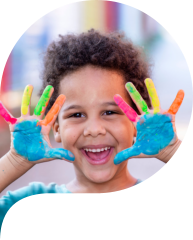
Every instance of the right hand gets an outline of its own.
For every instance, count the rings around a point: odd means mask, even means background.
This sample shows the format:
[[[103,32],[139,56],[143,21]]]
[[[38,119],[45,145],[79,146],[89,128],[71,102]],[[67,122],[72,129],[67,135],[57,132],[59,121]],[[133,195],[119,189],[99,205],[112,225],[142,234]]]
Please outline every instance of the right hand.
[[[175,124],[175,115],[178,111],[179,108],[182,103],[184,96],[184,91],[182,90],[179,91],[174,101],[170,107],[167,111],[162,110],[160,104],[158,96],[153,82],[151,79],[147,78],[145,82],[152,104],[153,109],[149,109],[146,103],[143,99],[140,94],[132,83],[130,82],[126,84],[126,88],[128,91],[133,101],[135,102],[138,109],[141,114],[139,115],[123,100],[121,96],[117,95],[114,96],[114,100],[134,125],[136,127],[137,133],[136,141],[133,146],[122,151],[117,154],[114,159],[114,164],[119,164],[122,162],[131,158],[156,158],[166,163],[170,158],[174,154],[181,142],[177,136]]]
[[[0,114],[9,124],[11,135],[11,153],[17,157],[21,158],[26,161],[34,164],[48,161],[56,159],[60,159],[67,160],[71,162],[74,161],[74,155],[69,151],[62,148],[52,148],[49,138],[49,134],[51,127],[55,121],[60,110],[65,100],[65,95],[60,95],[56,100],[52,107],[43,120],[43,118],[46,107],[52,94],[54,90],[52,86],[47,86],[44,91],[36,107],[32,116],[30,116],[30,104],[31,96],[33,89],[33,85],[29,85],[25,88],[22,100],[21,113],[21,117],[15,119],[8,111],[0,101]]]

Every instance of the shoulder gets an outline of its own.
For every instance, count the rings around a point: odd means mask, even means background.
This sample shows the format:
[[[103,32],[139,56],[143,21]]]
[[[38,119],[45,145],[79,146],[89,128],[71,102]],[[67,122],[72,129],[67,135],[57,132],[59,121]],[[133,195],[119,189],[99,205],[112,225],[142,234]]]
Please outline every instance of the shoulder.
[[[65,186],[64,184],[60,186],[55,183],[51,183],[47,185],[41,182],[32,182],[26,187],[24,187],[15,191],[15,193],[20,194],[26,194],[26,196],[37,195],[35,194],[52,193],[64,193],[68,191]]]
[[[33,195],[47,193],[71,193],[66,189],[65,185],[58,186],[58,185],[54,183],[50,183],[50,184],[46,186],[44,183],[38,182],[32,182],[27,186],[14,191],[8,191],[5,196],[1,197],[0,200],[0,233],[1,231],[1,226],[4,218],[8,210],[17,202],[22,199]]]
[[[8,191],[5,195],[0,198],[0,228],[1,230],[1,225],[4,218],[4,217],[9,209],[17,202],[27,197],[34,195],[48,193],[70,193],[70,192],[65,186],[65,185],[58,186],[56,183],[50,183],[50,184],[46,186],[44,183],[38,182],[33,182],[26,186],[14,191]]]
[[[33,182],[35,183],[30,183],[29,185],[18,189],[14,191],[8,191],[5,196],[4,196],[0,199],[0,203],[4,202],[5,201],[13,202],[13,203],[18,201],[19,200],[32,195],[33,195],[44,192],[43,191],[44,185],[43,183]]]
[[[38,194],[49,193],[63,193],[70,192],[66,189],[65,185],[58,186],[56,183],[51,183],[48,185],[43,184],[45,183],[39,182],[33,182],[26,186],[14,191],[8,191],[6,195],[1,198],[0,201],[2,204],[2,201],[10,201],[14,203],[26,197]]]

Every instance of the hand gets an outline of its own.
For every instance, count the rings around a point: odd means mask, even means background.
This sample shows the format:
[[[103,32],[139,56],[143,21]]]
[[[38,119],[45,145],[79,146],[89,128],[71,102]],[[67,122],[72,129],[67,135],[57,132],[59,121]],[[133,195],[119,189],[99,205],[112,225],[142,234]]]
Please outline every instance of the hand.
[[[152,110],[149,109],[145,101],[144,101],[139,93],[131,82],[127,83],[126,87],[132,99],[135,103],[139,110],[142,115],[138,115],[119,95],[115,95],[114,99],[117,104],[131,121],[133,122],[137,130],[137,134],[136,141],[133,146],[120,152],[115,156],[114,163],[118,164],[130,158],[138,157],[142,158],[147,157],[155,157],[159,158],[160,155],[163,155],[163,152],[166,147],[174,144],[179,141],[176,133],[175,122],[175,116],[183,100],[184,96],[183,90],[179,91],[174,101],[168,111],[161,110],[158,96],[152,80],[148,78],[145,82],[151,101],[153,108]]]
[[[11,149],[12,153],[21,156],[27,160],[31,162],[36,163],[53,160],[54,159],[62,159],[72,161],[74,161],[74,155],[69,151],[62,148],[52,148],[49,138],[49,133],[52,125],[55,121],[60,110],[65,100],[65,96],[61,95],[57,98],[54,104],[50,110],[47,114],[44,120],[42,120],[47,105],[52,94],[54,90],[52,86],[47,86],[42,95],[36,107],[32,116],[30,116],[30,106],[31,96],[33,89],[33,85],[29,85],[25,88],[22,100],[21,113],[21,118],[14,118],[0,102],[0,113],[5,120],[9,123],[11,134]]]

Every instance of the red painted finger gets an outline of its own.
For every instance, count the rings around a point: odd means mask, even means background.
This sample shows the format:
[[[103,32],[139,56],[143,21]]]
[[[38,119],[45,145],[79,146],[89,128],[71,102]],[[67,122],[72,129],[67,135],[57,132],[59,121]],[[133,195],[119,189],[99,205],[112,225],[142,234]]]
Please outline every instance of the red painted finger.
[[[138,117],[138,115],[133,108],[132,108],[124,101],[120,95],[117,94],[114,96],[114,100],[116,103],[126,115],[132,122],[136,122]]]
[[[5,120],[6,121],[12,123],[10,124],[15,124],[17,121],[17,119],[12,117],[10,113],[8,111],[3,105],[0,101],[0,114]]]
[[[176,114],[178,111],[182,103],[184,96],[184,92],[183,90],[179,90],[174,101],[167,112],[171,114]]]

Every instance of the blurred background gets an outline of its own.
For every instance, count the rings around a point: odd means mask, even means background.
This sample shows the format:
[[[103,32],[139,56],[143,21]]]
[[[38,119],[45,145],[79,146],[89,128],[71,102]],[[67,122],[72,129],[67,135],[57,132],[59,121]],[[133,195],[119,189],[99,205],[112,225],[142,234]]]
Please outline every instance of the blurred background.
[[[15,118],[20,116],[20,108],[23,90],[27,84],[32,84],[34,88],[32,100],[32,111],[38,101],[38,92],[41,86],[41,80],[39,76],[42,64],[42,54],[46,49],[50,42],[57,39],[59,34],[74,33],[79,33],[94,28],[104,32],[108,32],[117,30],[124,31],[127,37],[131,39],[134,43],[143,47],[152,64],[152,73],[151,77],[154,81],[160,100],[162,108],[167,110],[173,101],[179,89],[185,90],[185,98],[181,107],[176,117],[176,124],[178,136],[182,141],[187,131],[191,115],[192,103],[192,85],[190,75],[186,61],[181,51],[175,41],[163,27],[153,19],[141,11],[120,3],[107,1],[83,1],[77,3],[66,5],[47,14],[32,25],[21,37],[11,52],[5,67],[2,78],[0,99]],[[38,164],[4,190],[1,195],[5,194],[7,190],[14,190],[27,185],[33,181],[40,181],[46,183],[55,182],[60,185],[68,182],[74,178],[73,164],[68,163],[60,160],[57,160],[46,163]],[[149,159],[130,159],[128,165],[129,170],[134,177],[144,180],[150,177],[164,166],[162,162],[156,159],[153,158]],[[9,129],[7,123],[0,116],[0,158],[9,150],[10,144],[10,138]],[[51,132],[51,142],[54,147],[60,147],[62,145],[55,143]]]

